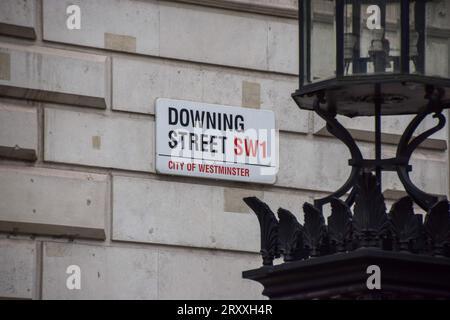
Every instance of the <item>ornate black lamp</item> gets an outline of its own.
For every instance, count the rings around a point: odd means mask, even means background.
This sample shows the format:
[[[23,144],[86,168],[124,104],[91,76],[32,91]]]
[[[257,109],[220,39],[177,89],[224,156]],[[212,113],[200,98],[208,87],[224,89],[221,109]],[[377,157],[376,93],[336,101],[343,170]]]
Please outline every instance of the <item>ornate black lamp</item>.
[[[409,160],[415,149],[430,136],[445,126],[444,109],[450,108],[450,0],[299,0],[300,40],[300,87],[292,96],[301,109],[312,110],[326,121],[328,131],[348,147],[352,158],[349,162],[352,169],[349,179],[336,192],[311,204],[304,204],[305,224],[300,225],[292,213],[280,208],[277,219],[268,206],[256,198],[243,199],[257,214],[261,228],[261,249],[264,267],[244,272],[244,278],[256,280],[265,285],[264,295],[275,298],[450,298],[450,213],[447,199],[421,191],[411,181]],[[351,135],[336,119],[337,114],[349,117],[375,116],[375,159],[365,159]],[[400,140],[395,158],[381,159],[381,116],[415,114]],[[396,171],[408,195],[394,204],[388,214],[381,191],[381,171]],[[366,286],[368,265],[379,265],[382,276],[382,289],[373,291]],[[414,133],[420,123],[430,114],[438,121],[434,127],[414,137]],[[445,65],[436,61],[436,39],[449,48],[440,54],[447,58]],[[332,212],[327,225],[322,213],[324,204],[331,204]],[[413,201],[427,213],[424,223],[422,216],[414,213]],[[283,255],[285,263],[273,267],[273,260]]]

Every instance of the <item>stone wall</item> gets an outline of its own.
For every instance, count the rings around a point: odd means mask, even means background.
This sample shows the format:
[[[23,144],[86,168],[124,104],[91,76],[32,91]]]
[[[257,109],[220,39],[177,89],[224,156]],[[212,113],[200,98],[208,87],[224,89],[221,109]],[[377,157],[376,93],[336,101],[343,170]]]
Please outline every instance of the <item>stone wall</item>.
[[[131,299],[262,299],[262,286],[240,278],[243,270],[260,267],[258,221],[241,200],[244,196],[255,195],[266,201],[275,209],[280,206],[290,209],[302,220],[301,205],[336,189],[345,181],[350,170],[347,164],[349,153],[341,143],[327,134],[323,122],[311,113],[299,110],[289,95],[297,88],[298,57],[296,0],[263,1],[249,0],[168,1],[106,0],[0,0],[0,297],[34,299],[120,298]],[[171,98],[270,110],[274,111],[280,135],[280,171],[275,185],[270,186],[157,175],[154,164],[154,106],[156,98]],[[434,135],[414,156],[414,182],[429,192],[448,194],[447,132]],[[373,156],[373,125],[370,119],[346,120],[366,156]],[[391,143],[396,141],[410,117],[395,117],[383,122],[384,138]],[[396,177],[387,174],[383,189],[390,202],[405,193]],[[68,30],[66,9],[72,3],[81,7],[81,30]],[[66,268],[71,265],[81,266],[81,290],[68,290]],[[395,148],[386,143],[383,156],[391,156]],[[431,120],[421,130],[433,124]]]

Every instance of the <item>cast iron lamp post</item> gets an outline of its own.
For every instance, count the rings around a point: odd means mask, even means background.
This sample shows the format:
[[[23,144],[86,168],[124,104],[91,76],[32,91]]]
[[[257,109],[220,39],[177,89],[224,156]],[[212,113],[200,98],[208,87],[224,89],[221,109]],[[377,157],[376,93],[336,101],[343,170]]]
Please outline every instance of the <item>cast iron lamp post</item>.
[[[326,121],[328,131],[348,147],[351,155],[349,163],[352,169],[348,180],[334,193],[311,204],[304,203],[305,222],[302,226],[291,212],[280,208],[277,219],[269,207],[257,198],[243,199],[258,216],[261,229],[261,251],[264,266],[260,269],[245,271],[243,277],[258,281],[264,285],[264,294],[271,298],[450,298],[450,222],[449,203],[446,198],[424,192],[414,185],[409,176],[412,167],[409,163],[413,151],[430,136],[445,126],[444,109],[450,108],[450,0],[299,0],[300,40],[300,87],[292,96],[300,108],[313,111]],[[365,159],[351,135],[336,119],[336,115],[351,117],[373,116],[375,121],[375,159]],[[381,159],[381,116],[411,114],[415,116],[404,132],[398,144],[396,156],[388,159]],[[384,170],[396,172],[408,195],[396,202],[388,214],[381,190],[381,174]],[[367,268],[370,264],[381,268],[381,290],[370,290],[367,284]],[[416,136],[414,132],[422,121],[430,114],[437,120],[434,127]],[[331,204],[331,215],[325,224],[322,207]],[[424,223],[421,215],[414,213],[413,202],[426,212]],[[437,54],[436,39],[447,46],[446,50]],[[284,263],[273,266],[273,259],[284,256]],[[436,62],[436,57],[444,55],[446,65]]]

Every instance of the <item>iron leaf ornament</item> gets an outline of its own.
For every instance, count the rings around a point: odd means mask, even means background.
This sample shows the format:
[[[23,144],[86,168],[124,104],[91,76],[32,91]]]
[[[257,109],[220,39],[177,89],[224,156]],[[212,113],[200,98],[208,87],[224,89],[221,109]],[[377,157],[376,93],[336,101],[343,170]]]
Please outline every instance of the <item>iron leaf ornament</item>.
[[[342,252],[346,251],[347,244],[351,241],[352,223],[352,215],[350,209],[345,202],[341,200],[336,198],[332,198],[330,203],[331,205],[331,214],[328,220],[328,232],[330,241],[335,245],[338,252]]]
[[[260,226],[261,248],[261,253],[263,260],[263,265],[268,266],[273,265],[273,260],[280,257],[279,245],[278,232],[278,222],[274,214],[271,210],[267,204],[255,197],[249,197],[243,199],[246,204],[253,210],[257,217],[259,221]]]
[[[281,252],[284,257],[284,261],[288,262],[293,261],[300,260],[308,257],[308,254],[304,244],[304,232],[303,227],[298,221],[294,215],[289,211],[280,207],[278,210],[279,224],[279,232],[280,246]]]
[[[355,200],[354,214],[353,219],[353,226],[356,238],[361,242],[362,246],[368,246],[375,247],[378,245],[378,241],[384,234],[387,229],[388,223],[384,198],[376,181],[376,177],[371,173],[362,173],[359,177],[356,185],[357,193]]]
[[[433,250],[433,254],[439,256],[448,255],[448,249],[450,245],[450,224],[449,201],[443,200],[435,204],[429,211],[426,216],[425,223],[425,228],[431,244]]]
[[[325,221],[322,213],[319,209],[308,203],[303,204],[304,218],[304,224],[305,246],[309,251],[311,257],[319,256],[321,252],[321,248],[324,244],[326,234],[326,230]]]
[[[412,249],[415,243],[419,240],[422,235],[422,231],[423,227],[422,222],[422,215],[414,214],[413,201],[408,195],[407,197],[402,198],[392,205],[389,215],[391,226],[391,231],[395,239],[394,239],[397,249],[401,251],[408,251]]]

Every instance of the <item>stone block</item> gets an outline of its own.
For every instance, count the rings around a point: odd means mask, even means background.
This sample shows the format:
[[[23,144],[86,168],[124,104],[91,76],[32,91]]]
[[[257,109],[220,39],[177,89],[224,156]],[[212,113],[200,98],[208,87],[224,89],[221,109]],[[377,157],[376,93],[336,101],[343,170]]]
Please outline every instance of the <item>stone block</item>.
[[[45,40],[74,44],[120,51],[133,52],[150,55],[158,55],[159,51],[159,6],[157,1],[104,0],[91,1],[87,0],[43,0],[43,36]],[[67,14],[65,9],[70,5],[79,5],[81,13],[81,28],[77,30],[71,30],[66,27]]]
[[[101,239],[105,239],[105,226],[108,195],[108,184],[106,175],[93,174],[38,168],[29,168],[2,166],[0,170],[0,232],[37,234]]]
[[[158,264],[158,285],[159,299],[187,299],[191,300],[202,299],[227,299],[231,300],[264,299],[261,293],[263,289],[261,285],[255,282],[242,279],[242,271],[257,268],[261,266],[261,258],[256,254],[247,254],[228,252],[219,252],[199,250],[172,249],[165,251],[160,250]]]
[[[32,299],[33,295],[36,264],[36,245],[33,241],[0,239],[0,298],[7,299]]]
[[[267,70],[267,41],[268,33],[267,18],[261,16],[248,14],[237,14],[230,11],[168,3],[164,3],[160,8],[160,56],[215,64]]]
[[[157,265],[158,254],[156,250],[148,249],[85,245],[77,244],[45,242],[43,252],[43,268],[42,295],[43,299],[150,299],[156,299],[158,294],[157,287],[158,270]],[[67,268],[72,265],[79,266],[81,273],[81,288],[69,290],[65,283],[71,274],[66,273]]]
[[[345,145],[335,139],[318,137],[314,138],[285,133],[280,134],[280,168],[276,185],[284,187],[305,189],[315,191],[333,192],[343,185],[349,176],[351,169],[348,164],[350,157],[350,153]],[[364,145],[360,147],[363,154],[371,154],[373,150]]]
[[[27,108],[15,106],[9,103],[0,102],[0,156],[2,157],[27,160],[32,161],[36,160],[38,147],[38,118],[36,108]]]
[[[45,161],[57,162],[140,171],[154,171],[154,122],[150,119],[138,119],[125,115],[107,115],[89,113],[85,113],[47,108],[45,111],[44,156]]]
[[[45,40],[98,48],[205,63],[292,74],[298,74],[298,62],[295,45],[296,41],[291,41],[295,36],[297,28],[294,19],[282,19],[272,16],[212,8],[208,6],[196,6],[166,1],[145,1],[139,2],[128,0],[101,0],[93,2],[86,0],[43,0],[43,36]],[[81,29],[72,31],[66,27],[66,7],[73,4],[78,5],[81,10]]]
[[[309,129],[309,112],[300,110],[291,97],[299,82],[295,77],[283,76],[270,77],[261,73],[232,70],[223,68],[201,67],[192,64],[160,60],[152,60],[144,61],[120,58],[113,58],[113,109],[117,110],[149,114],[154,114],[154,106],[157,98],[166,98],[202,102],[234,106],[255,107],[274,111],[276,116],[277,128],[284,131],[307,133]],[[133,82],[129,81],[129,74],[133,74]]]
[[[120,176],[113,176],[113,240],[164,244],[255,252],[259,252],[260,248],[259,239],[259,226],[257,218],[241,199],[250,196],[256,196],[267,201],[275,212],[281,205],[295,213],[301,220],[300,209],[303,202],[310,200],[307,196],[294,192],[253,190],[240,188],[229,188],[180,182],[172,182],[156,179],[148,179]]]
[[[102,108],[109,106],[110,92],[109,58],[103,56],[56,49],[32,46],[25,47],[7,44],[0,44],[0,95],[24,99],[71,104],[89,107]]]
[[[11,36],[27,38],[32,39],[36,39],[36,0],[2,0],[0,3],[0,34]]]

